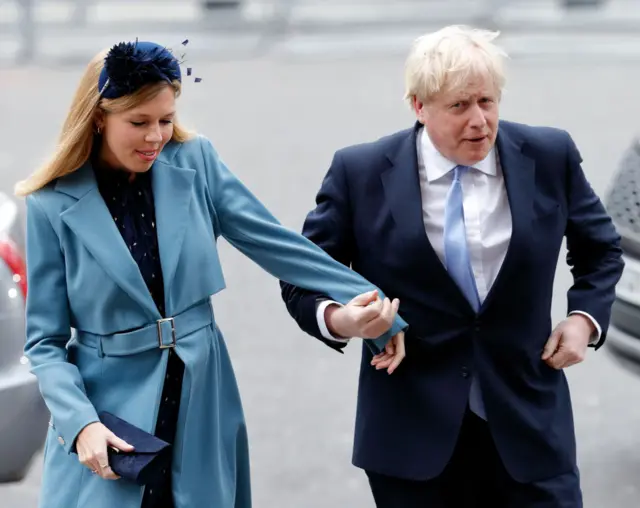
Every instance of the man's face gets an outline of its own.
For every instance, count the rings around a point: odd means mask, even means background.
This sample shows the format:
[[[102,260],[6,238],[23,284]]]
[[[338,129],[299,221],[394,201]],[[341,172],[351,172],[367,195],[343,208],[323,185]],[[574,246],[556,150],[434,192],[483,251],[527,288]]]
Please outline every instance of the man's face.
[[[497,134],[499,114],[499,93],[491,80],[484,77],[476,77],[468,82],[463,87],[453,90],[444,90],[425,104],[414,98],[414,108],[419,121],[424,124],[430,138],[440,153],[448,159],[458,164],[470,166],[484,159],[494,145]]]

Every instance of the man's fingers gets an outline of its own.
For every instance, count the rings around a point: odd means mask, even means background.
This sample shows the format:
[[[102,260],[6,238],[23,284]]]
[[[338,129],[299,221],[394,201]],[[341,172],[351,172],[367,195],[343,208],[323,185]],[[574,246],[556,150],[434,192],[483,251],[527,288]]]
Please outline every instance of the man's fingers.
[[[565,367],[572,359],[572,353],[565,345],[564,348],[561,340],[556,348],[554,353],[546,360],[545,360],[548,365],[555,369],[561,369]]]
[[[559,351],[546,361],[548,365],[555,369],[559,370],[565,367],[565,366],[569,360],[567,354],[563,351]]]
[[[378,337],[387,331],[391,326],[394,318],[392,302],[387,297],[382,303],[382,307],[379,313],[376,314],[371,311],[374,309],[369,309],[363,310],[363,314],[360,318],[365,325],[363,330],[365,333],[366,337]]]
[[[373,290],[368,292],[358,295],[352,299],[349,303],[354,304],[361,306],[366,306],[370,303],[375,301],[378,297],[378,290]]]
[[[547,362],[547,364],[556,369],[560,370],[574,365],[582,362],[584,358],[579,352],[568,348],[563,348],[562,344],[557,351]]]
[[[385,331],[389,329],[392,325],[397,311],[397,305],[387,298],[385,300],[385,306],[381,314],[381,318],[384,323]]]
[[[378,298],[368,305],[365,309],[365,315],[371,315],[369,320],[373,319],[378,316],[381,312],[383,308],[385,300]]]
[[[368,321],[381,317],[389,321],[390,322],[395,316],[399,307],[399,300],[395,298],[392,302],[387,296],[383,299],[378,299],[375,303],[368,306],[363,311],[362,316],[366,317]]]
[[[397,313],[399,306],[399,300],[395,298],[392,302],[389,298],[385,298],[381,309],[378,318],[382,320],[386,323],[388,329],[391,325]]]
[[[542,356],[542,360],[546,361],[550,359],[554,354],[558,348],[559,342],[562,335],[562,330],[557,328],[553,332],[547,341],[544,347]]]
[[[385,321],[391,322],[393,314],[392,313],[392,303],[390,299],[386,297],[383,301],[383,303],[380,314],[380,318],[384,320]]]
[[[378,299],[373,303],[357,310],[358,314],[356,320],[363,325],[367,325],[368,336],[378,336],[388,330],[391,326],[399,307],[399,299],[391,300],[385,297],[384,299]]]
[[[363,309],[360,318],[362,323],[371,324],[381,319],[391,308],[391,304],[387,297],[383,300],[379,300],[374,303]]]

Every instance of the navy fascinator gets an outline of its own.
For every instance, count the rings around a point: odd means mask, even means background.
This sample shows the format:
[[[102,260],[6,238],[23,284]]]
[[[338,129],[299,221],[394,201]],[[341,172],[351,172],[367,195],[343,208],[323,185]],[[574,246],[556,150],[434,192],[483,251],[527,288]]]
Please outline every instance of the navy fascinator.
[[[146,85],[163,81],[170,83],[174,81],[182,81],[180,63],[170,50],[153,42],[136,41],[134,42],[121,42],[112,47],[105,58],[104,65],[98,80],[98,87],[101,98],[115,99],[135,92]],[[182,42],[184,46],[188,43],[188,39]],[[192,75],[189,67],[187,75]],[[196,82],[201,81],[197,77]]]

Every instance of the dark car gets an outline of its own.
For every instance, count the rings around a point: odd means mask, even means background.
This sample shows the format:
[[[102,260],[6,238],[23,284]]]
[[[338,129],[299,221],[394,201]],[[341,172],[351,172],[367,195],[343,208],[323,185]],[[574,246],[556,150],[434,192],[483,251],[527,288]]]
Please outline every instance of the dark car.
[[[42,449],[50,416],[41,397],[35,376],[30,373],[30,366],[23,354],[25,339],[25,301],[27,290],[27,283],[24,256],[24,217],[23,208],[16,202],[4,194],[0,193],[0,483],[19,481],[25,476],[33,458]]]
[[[635,139],[624,155],[605,199],[606,206],[622,238],[621,244],[624,253],[625,267],[616,289],[616,298],[613,305],[610,329],[607,342],[607,350],[626,368],[640,375],[640,139]]]

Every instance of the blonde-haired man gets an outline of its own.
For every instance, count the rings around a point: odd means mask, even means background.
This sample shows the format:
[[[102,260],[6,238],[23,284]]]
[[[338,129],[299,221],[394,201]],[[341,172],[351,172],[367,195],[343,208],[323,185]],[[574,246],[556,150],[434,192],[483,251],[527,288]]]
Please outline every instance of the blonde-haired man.
[[[405,339],[375,355],[363,346],[353,462],[366,472],[378,508],[504,508],[582,508],[570,394],[563,369],[584,360],[588,345],[598,348],[605,339],[615,287],[623,268],[618,235],[580,167],[581,158],[570,136],[564,131],[499,121],[499,105],[504,82],[504,54],[494,43],[495,33],[454,26],[418,38],[406,63],[406,98],[417,116],[416,126],[370,143],[338,150],[317,197],[317,207],[307,217],[303,233],[340,261],[350,266],[400,302],[399,312],[409,324]],[[282,283],[282,292],[289,311],[303,330],[339,350],[348,341],[350,320],[359,313],[363,299],[341,307],[324,296]],[[574,282],[568,293],[568,317],[552,331],[550,314],[554,275],[563,238],[567,241]],[[391,376],[383,369],[401,358],[406,345],[406,358]]]

